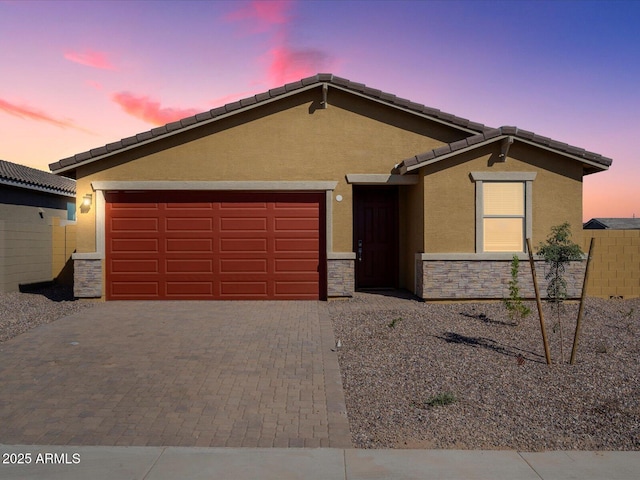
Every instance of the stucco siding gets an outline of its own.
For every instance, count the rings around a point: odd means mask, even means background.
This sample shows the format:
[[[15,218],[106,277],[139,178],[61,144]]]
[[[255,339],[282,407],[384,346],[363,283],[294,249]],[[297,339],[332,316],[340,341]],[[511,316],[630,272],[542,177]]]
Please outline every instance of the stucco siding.
[[[319,89],[284,99],[174,137],[122,153],[110,159],[78,168],[77,196],[80,200],[85,193],[91,193],[91,182],[97,180],[128,181],[135,180],[288,181],[311,180],[333,180],[338,182],[333,196],[342,195],[343,202],[333,202],[333,251],[352,251],[352,189],[345,179],[346,173],[390,173],[393,164],[420,151],[430,150],[462,135],[451,129],[422,120],[403,112],[336,91],[331,91],[327,109],[318,108],[321,93]],[[95,252],[95,208],[85,214],[78,214],[78,251]]]
[[[510,150],[505,162],[496,161],[501,150],[497,144],[425,167],[425,205],[424,209],[425,225],[425,253],[474,253],[476,249],[475,238],[476,207],[475,200],[475,184],[470,176],[470,172],[536,172],[537,176],[533,182],[532,215],[532,242],[534,246],[545,240],[552,226],[568,221],[573,226],[576,243],[581,242],[582,188],[582,172],[580,164],[560,156],[516,144]]]

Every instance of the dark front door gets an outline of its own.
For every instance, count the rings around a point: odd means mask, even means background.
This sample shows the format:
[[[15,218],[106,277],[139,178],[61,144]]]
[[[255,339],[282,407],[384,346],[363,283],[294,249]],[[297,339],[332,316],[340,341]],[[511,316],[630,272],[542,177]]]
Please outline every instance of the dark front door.
[[[356,254],[356,288],[396,288],[398,281],[398,192],[397,187],[387,186],[354,186],[354,250]]]

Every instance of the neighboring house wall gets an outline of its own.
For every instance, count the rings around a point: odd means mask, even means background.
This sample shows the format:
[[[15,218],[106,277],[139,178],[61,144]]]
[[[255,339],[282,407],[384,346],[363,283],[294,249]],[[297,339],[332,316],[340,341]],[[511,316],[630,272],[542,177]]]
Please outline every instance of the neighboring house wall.
[[[19,285],[53,280],[57,276],[52,261],[54,257],[54,242],[53,225],[61,218],[66,220],[67,213],[66,206],[64,211],[58,209],[19,205],[2,204],[0,206],[0,291],[6,292],[18,291]]]
[[[585,252],[588,250],[591,238],[595,238],[593,255],[591,264],[587,289],[587,295],[596,297],[607,298],[613,297],[632,298],[640,298],[640,230],[588,230],[583,230],[583,240],[582,247]]]

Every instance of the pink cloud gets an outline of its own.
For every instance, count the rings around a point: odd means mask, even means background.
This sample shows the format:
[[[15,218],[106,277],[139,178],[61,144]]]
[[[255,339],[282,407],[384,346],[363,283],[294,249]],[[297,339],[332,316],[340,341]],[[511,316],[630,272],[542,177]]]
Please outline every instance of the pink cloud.
[[[27,119],[48,123],[63,128],[71,128],[88,133],[92,133],[87,130],[77,126],[72,122],[55,118],[52,116],[28,106],[23,106],[12,103],[2,99],[0,99],[0,110],[17,117]]]
[[[94,89],[99,91],[103,90],[103,86],[100,82],[94,81],[87,81],[86,84],[90,87]]]
[[[311,48],[305,49],[292,49],[285,45],[281,45],[273,48],[269,53],[271,57],[268,72],[268,77],[269,81],[272,85],[281,84],[313,75],[321,71],[328,60],[328,55],[320,50]]]
[[[108,70],[116,70],[115,66],[111,63],[107,57],[107,53],[89,50],[85,50],[84,52],[69,51],[64,54],[64,58],[70,61],[94,68]]]
[[[292,0],[276,0],[270,1],[254,0],[244,7],[229,14],[224,18],[228,21],[251,21],[250,33],[258,33],[266,31],[275,25],[283,25],[289,22],[290,17],[287,13],[292,3]]]
[[[161,108],[160,103],[147,96],[137,96],[127,92],[119,92],[111,96],[113,100],[122,107],[125,112],[146,122],[156,125],[162,125],[187,117],[192,116],[201,111],[196,109]]]

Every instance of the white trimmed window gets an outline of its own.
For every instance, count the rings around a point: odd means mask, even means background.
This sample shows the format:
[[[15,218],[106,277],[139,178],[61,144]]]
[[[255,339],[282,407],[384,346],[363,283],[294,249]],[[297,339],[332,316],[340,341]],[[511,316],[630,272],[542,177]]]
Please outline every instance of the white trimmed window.
[[[525,193],[524,182],[483,182],[483,244],[485,252],[524,252],[525,202]]]
[[[526,248],[526,238],[531,238],[532,222],[532,183],[536,176],[536,172],[501,172],[497,173],[483,172],[472,172],[471,176],[476,184],[476,253],[525,252]]]

